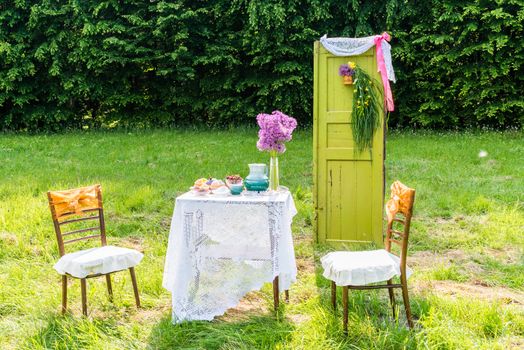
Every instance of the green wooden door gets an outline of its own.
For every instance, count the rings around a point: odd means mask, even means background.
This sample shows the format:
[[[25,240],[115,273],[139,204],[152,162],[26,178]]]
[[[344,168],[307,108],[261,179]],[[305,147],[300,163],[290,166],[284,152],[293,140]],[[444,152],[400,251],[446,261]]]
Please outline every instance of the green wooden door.
[[[375,135],[372,149],[359,154],[355,154],[351,128],[351,115],[353,95],[353,86],[342,85],[342,79],[338,74],[338,66],[351,60],[364,69],[380,83],[380,76],[377,71],[374,47],[360,56],[338,57],[331,54],[317,41],[314,47],[314,201],[316,214],[315,227],[318,241],[338,245],[343,243],[356,242],[382,244],[382,232],[384,171],[383,166],[384,134],[382,127]]]

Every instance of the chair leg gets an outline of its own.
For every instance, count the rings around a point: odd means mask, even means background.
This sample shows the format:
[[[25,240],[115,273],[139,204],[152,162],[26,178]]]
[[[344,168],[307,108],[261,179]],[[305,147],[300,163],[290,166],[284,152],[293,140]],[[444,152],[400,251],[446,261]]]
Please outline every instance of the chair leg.
[[[130,267],[132,268],[129,268],[130,273],[133,287],[136,304],[137,308],[140,308],[140,301],[138,289],[134,267]]]
[[[334,310],[336,310],[337,306],[336,299],[336,284],[333,280],[331,283],[331,299],[332,305]]]
[[[67,275],[62,275],[62,314],[65,314],[67,310]]]
[[[109,296],[110,303],[111,302],[113,302],[113,292],[112,287],[110,274],[106,274],[105,276],[106,280],[107,288]]]
[[[274,304],[274,308],[275,312],[278,308],[279,306],[279,283],[278,276],[274,278],[273,283],[273,290]]]
[[[388,288],[389,295],[391,307],[392,307],[393,318],[397,317],[396,316],[396,306],[394,293],[394,289],[392,288]],[[391,279],[387,281],[387,284],[390,285],[392,284],[392,279]]]
[[[86,278],[83,278],[80,280],[81,284],[81,288],[82,306],[82,311],[84,316],[87,316],[87,302],[86,283]]]
[[[408,323],[409,328],[413,328],[413,323],[410,305],[407,285],[407,281],[404,275],[401,276],[402,292],[403,298],[406,314],[406,316]]]
[[[287,304],[289,301],[289,290],[285,290],[285,300]]]
[[[343,286],[343,330],[346,335],[348,332],[348,288],[347,286]]]

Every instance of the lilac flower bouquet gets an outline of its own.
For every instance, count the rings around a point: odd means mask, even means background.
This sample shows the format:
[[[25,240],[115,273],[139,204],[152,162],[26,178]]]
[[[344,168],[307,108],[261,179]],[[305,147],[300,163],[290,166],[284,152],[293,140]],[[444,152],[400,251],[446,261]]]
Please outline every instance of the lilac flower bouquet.
[[[284,143],[292,140],[292,133],[297,125],[296,119],[285,114],[280,111],[274,111],[270,114],[266,114],[262,113],[257,116],[257,122],[260,127],[259,134],[258,132],[259,139],[257,143],[257,148],[261,151],[269,151],[270,155],[270,172],[269,181],[271,190],[278,190],[279,184],[279,180],[278,159],[277,155],[285,152],[286,148]]]
[[[297,120],[279,111],[273,111],[272,114],[266,114],[262,113],[257,116],[257,122],[260,127],[259,134],[258,132],[259,139],[257,143],[257,148],[261,151],[266,151],[278,153],[284,153],[286,149],[284,143],[290,141],[292,138],[292,133],[297,125]]]

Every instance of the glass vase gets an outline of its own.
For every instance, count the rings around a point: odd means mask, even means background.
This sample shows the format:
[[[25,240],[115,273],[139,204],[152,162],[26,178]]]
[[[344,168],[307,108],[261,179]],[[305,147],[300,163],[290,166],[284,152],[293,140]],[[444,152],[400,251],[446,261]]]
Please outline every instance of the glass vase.
[[[279,172],[278,157],[277,152],[273,151],[271,152],[270,153],[270,160],[269,181],[269,189],[273,191],[277,191],[279,187]]]

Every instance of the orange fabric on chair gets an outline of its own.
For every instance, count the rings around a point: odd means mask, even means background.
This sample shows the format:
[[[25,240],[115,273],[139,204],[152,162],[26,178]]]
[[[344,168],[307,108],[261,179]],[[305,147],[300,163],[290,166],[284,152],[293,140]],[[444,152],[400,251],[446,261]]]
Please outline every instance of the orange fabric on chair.
[[[399,181],[395,181],[391,186],[391,196],[390,200],[386,203],[385,208],[388,220],[390,223],[398,212],[407,215],[408,211],[411,206],[411,195],[415,190],[406,186]]]
[[[86,187],[63,191],[55,191],[49,192],[53,207],[57,218],[64,216],[75,214],[81,214],[83,210],[93,209],[97,209],[101,207],[97,194],[100,189],[100,185],[94,185]]]

